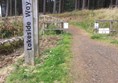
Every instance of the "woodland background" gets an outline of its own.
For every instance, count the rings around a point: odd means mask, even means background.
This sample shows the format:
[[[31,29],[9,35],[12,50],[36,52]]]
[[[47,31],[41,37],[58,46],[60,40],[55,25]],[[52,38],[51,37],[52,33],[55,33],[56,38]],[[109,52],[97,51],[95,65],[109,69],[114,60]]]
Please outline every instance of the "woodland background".
[[[111,7],[109,8],[117,7],[118,5],[118,0],[38,0],[39,2],[38,1],[39,7],[39,12],[44,14],[49,13],[61,13],[69,11],[78,10],[89,9],[91,10],[103,8],[107,8]],[[22,0],[1,0],[0,3],[0,4],[2,8],[2,16],[9,16],[18,15],[22,15]]]

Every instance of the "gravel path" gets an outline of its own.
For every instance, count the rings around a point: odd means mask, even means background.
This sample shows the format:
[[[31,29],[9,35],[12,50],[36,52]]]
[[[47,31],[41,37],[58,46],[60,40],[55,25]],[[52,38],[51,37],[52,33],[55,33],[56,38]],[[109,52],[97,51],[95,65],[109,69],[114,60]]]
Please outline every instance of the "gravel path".
[[[72,33],[73,37],[73,42],[72,46],[73,56],[74,54],[73,58],[71,70],[71,74],[73,79],[73,83],[118,83],[118,48],[117,48],[114,46],[106,44],[93,40],[89,38],[87,33],[82,30],[79,29],[72,26],[71,25],[70,32]]]

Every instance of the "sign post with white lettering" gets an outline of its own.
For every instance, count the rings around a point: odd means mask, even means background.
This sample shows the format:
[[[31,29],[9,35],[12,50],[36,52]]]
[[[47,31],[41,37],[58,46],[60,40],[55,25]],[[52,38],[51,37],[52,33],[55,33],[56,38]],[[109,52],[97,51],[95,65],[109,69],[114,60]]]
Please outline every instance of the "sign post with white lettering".
[[[34,0],[22,0],[22,2],[23,8],[22,6],[23,10],[23,14],[24,26],[24,47],[25,59],[25,63],[29,65],[34,65],[34,31],[32,30],[34,30],[33,26],[34,28],[33,19],[33,2],[32,1]]]

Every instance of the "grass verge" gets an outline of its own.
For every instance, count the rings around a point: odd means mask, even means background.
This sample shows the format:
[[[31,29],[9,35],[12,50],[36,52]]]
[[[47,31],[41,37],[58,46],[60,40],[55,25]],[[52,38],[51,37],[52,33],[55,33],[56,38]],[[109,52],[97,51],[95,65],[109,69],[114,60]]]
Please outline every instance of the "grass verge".
[[[90,21],[90,23],[86,21],[79,22],[75,21],[72,21],[69,23],[80,28],[86,31],[90,34],[94,33],[93,32],[92,25],[91,27],[92,23]]]
[[[83,29],[90,34],[91,39],[102,41],[108,43],[115,44],[113,45],[118,45],[118,40],[117,39],[113,39],[113,37],[109,35],[103,34],[94,34],[92,28],[91,28],[89,23],[83,22],[75,23],[77,22],[71,24],[74,24],[72,25],[79,27]]]
[[[104,40],[108,39],[110,37],[108,35],[102,34],[93,34],[91,37],[91,39]]]
[[[114,37],[109,35],[103,34],[94,34],[91,26],[88,22],[74,22],[74,21],[70,23],[73,25],[79,27],[89,33],[89,34],[91,38],[92,39],[104,42],[109,43],[116,45],[118,45],[118,39],[114,39]]]
[[[89,33],[89,35],[91,38],[92,39],[104,42],[116,45],[118,45],[118,39],[114,39],[114,36],[113,38],[112,34],[107,35],[105,34],[96,34],[93,32],[92,25],[92,21],[87,21],[85,20],[81,22],[73,21],[70,22],[71,24],[80,28],[84,30],[88,33]]]
[[[23,61],[19,61],[16,65],[15,63],[15,71],[14,71],[10,74],[6,80],[6,82],[4,83],[59,83],[57,82],[62,83],[67,83],[68,79],[68,73],[69,69],[68,68],[68,64],[70,60],[71,53],[70,51],[71,35],[67,34],[63,34],[65,35],[62,35],[62,40],[59,41],[57,46],[52,49],[50,49],[46,51],[43,53],[43,57],[46,57],[42,59],[43,58],[36,58],[36,65],[33,67],[29,67],[23,66]]]

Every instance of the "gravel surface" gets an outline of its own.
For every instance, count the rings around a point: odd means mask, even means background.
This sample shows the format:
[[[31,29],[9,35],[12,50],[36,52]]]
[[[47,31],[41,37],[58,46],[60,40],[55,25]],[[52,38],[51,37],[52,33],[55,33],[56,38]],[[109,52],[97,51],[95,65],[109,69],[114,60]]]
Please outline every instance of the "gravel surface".
[[[71,74],[73,81],[73,83],[118,83],[118,48],[116,46],[110,45],[90,39],[87,33],[86,32],[75,27],[71,26],[70,31],[72,33],[73,37],[72,52],[73,50],[73,57],[71,70]]]

